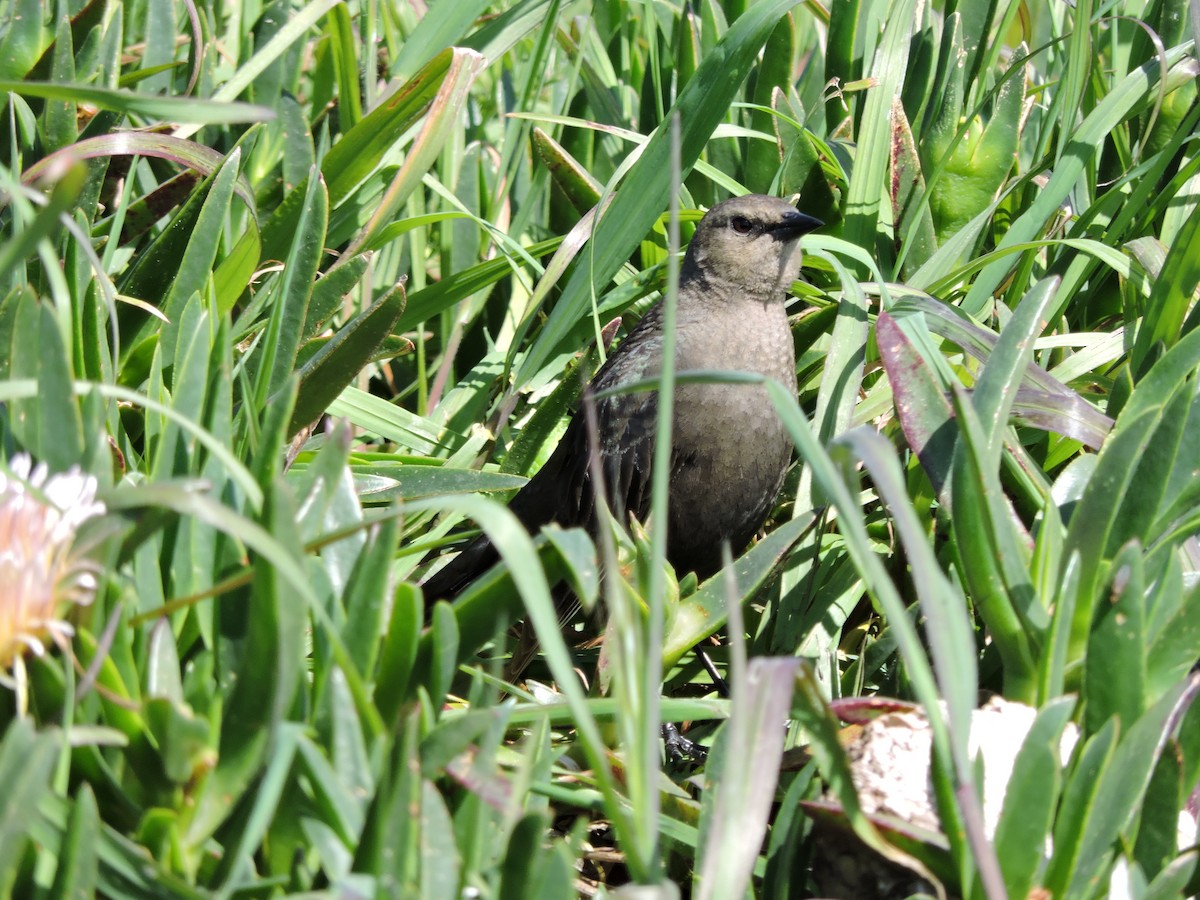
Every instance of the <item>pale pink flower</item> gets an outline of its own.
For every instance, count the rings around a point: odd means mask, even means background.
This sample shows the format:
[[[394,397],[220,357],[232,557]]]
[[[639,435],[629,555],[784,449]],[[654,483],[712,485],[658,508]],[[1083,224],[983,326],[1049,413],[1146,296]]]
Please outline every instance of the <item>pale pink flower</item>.
[[[33,467],[29,456],[21,453],[9,461],[7,471],[0,467],[0,683],[13,686],[8,674],[27,650],[39,655],[44,654],[46,637],[61,644],[74,633],[70,625],[61,618],[69,606],[90,604],[97,586],[97,566],[76,551],[74,538],[78,528],[86,519],[104,512],[104,505],[96,500],[97,480],[76,468],[50,477],[44,464]]]

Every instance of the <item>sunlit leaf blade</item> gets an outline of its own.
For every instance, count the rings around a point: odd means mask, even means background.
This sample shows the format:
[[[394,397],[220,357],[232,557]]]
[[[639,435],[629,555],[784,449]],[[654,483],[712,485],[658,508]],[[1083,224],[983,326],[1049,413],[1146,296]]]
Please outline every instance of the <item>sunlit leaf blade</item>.
[[[389,333],[403,312],[406,300],[403,282],[380,297],[371,306],[341,328],[321,350],[299,370],[300,390],[290,428],[292,434],[314,421],[351,382],[377,347]]]
[[[773,800],[785,732],[777,725],[790,708],[793,683],[800,663],[798,659],[758,658],[750,664],[743,689],[752,706],[736,707],[725,727],[724,768],[720,775],[717,800],[709,823],[704,855],[704,867],[698,874],[699,883],[698,898],[737,896],[745,892],[766,830],[769,807]],[[746,766],[743,761],[752,756],[763,765]]]
[[[65,85],[27,81],[0,80],[0,91],[50,99],[69,99],[79,102],[88,102],[98,107],[126,114],[142,115],[168,121],[202,124],[227,124],[266,121],[275,115],[269,108],[242,103],[190,98],[171,98],[77,84]]]
[[[79,160],[120,156],[141,156],[165,159],[209,176],[221,166],[225,159],[224,155],[205,145],[170,135],[133,131],[126,131],[82,139],[42,158],[22,173],[22,183],[32,184],[52,169]],[[251,210],[256,209],[252,190],[244,173],[238,173],[235,191]]]

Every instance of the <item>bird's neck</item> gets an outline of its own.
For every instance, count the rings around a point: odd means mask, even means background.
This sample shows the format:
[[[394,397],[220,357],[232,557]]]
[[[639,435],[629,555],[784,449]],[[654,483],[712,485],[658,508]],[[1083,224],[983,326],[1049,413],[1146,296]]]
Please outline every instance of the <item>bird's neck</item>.
[[[779,277],[779,273],[768,271],[755,272],[752,276],[745,272],[739,273],[734,278],[716,271],[711,266],[699,266],[692,260],[686,259],[680,271],[680,283],[689,285],[688,302],[702,302],[707,305],[722,306],[733,304],[743,304],[748,300],[757,300],[765,305],[774,302],[783,302],[792,279]]]

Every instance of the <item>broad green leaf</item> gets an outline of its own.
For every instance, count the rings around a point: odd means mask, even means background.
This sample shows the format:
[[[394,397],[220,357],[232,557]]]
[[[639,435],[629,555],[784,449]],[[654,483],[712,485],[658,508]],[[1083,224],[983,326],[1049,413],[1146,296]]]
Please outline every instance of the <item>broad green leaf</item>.
[[[1181,335],[1180,330],[1200,282],[1200,216],[1194,215],[1187,219],[1172,242],[1160,275],[1154,281],[1130,357],[1130,364],[1136,377],[1143,375],[1155,359],[1178,340]]]
[[[453,895],[459,888],[462,864],[457,849],[452,821],[446,802],[432,781],[423,778],[421,785],[420,821],[418,830],[421,860],[420,871],[420,896],[426,900],[435,900]],[[531,859],[537,860],[541,855],[533,851],[541,849],[540,841],[519,857],[527,866]],[[542,821],[543,831],[546,823]]]
[[[415,75],[380,103],[332,146],[322,160],[322,174],[328,187],[331,208],[337,208],[350,193],[373,172],[387,153],[427,110],[450,72],[456,55],[449,48],[437,54]]]
[[[488,6],[488,0],[464,0],[450,4],[439,4],[429,9],[421,18],[416,28],[408,38],[392,66],[392,76],[405,80],[412,78],[420,67],[427,64],[439,48],[462,46],[462,40],[476,20]]]
[[[62,846],[59,851],[52,891],[56,897],[80,897],[93,896],[96,890],[98,875],[98,854],[97,847],[101,839],[101,819],[94,793],[90,785],[85,782],[77,791],[70,809],[70,814]]]
[[[1115,718],[1123,729],[1129,728],[1147,707],[1146,684],[1147,676],[1146,585],[1139,544],[1134,542],[1124,546],[1112,563],[1112,576],[1107,589],[1107,602],[1099,604],[1088,641],[1084,680],[1085,726],[1093,734],[1111,717]],[[1120,677],[1114,679],[1113,672],[1120,672]]]
[[[1200,645],[1200,584],[1185,585],[1178,555],[1171,555],[1164,570],[1154,581],[1146,600],[1148,615],[1147,623],[1146,676],[1147,698],[1152,702],[1182,678],[1194,663],[1194,648]]]
[[[229,314],[250,283],[262,258],[260,233],[256,223],[250,222],[242,236],[220,263],[213,274],[214,292],[217,312],[223,316]]]
[[[327,411],[330,415],[346,417],[354,424],[397,444],[401,447],[416,453],[436,453],[441,446],[439,442],[439,429],[436,424],[401,407],[351,386],[344,389],[341,393],[329,406]]]
[[[209,99],[166,97],[98,87],[76,83],[65,85],[51,83],[0,79],[0,92],[53,100],[69,100],[91,104],[97,107],[128,115],[139,115],[161,120],[192,123],[196,126],[211,124],[232,124],[265,121],[273,118],[273,111],[263,106]],[[196,128],[178,130],[176,136],[185,137]],[[327,3],[334,0],[322,0]]]
[[[225,155],[205,145],[166,134],[124,131],[116,133],[84,138],[42,158],[22,172],[22,183],[33,184],[48,172],[72,161],[123,156],[148,157],[165,159],[194,170],[207,177],[216,172],[226,160]],[[244,173],[238,173],[234,191],[252,211],[256,208],[253,191]]]
[[[328,216],[328,198],[320,175],[314,169],[309,172],[307,195],[295,224],[294,240],[284,261],[284,268],[279,280],[270,318],[259,348],[262,360],[258,372],[256,398],[260,408],[268,397],[280,390],[286,380],[292,376],[306,320],[313,283],[323,257]]]
[[[80,463],[84,447],[83,422],[79,406],[73,395],[72,373],[66,347],[58,321],[48,305],[40,304],[36,307],[41,320],[35,331],[14,332],[16,362],[31,352],[36,355],[36,371],[39,389],[36,404],[36,433],[30,434],[32,449],[55,470],[62,471]]]
[[[418,651],[418,642],[425,613],[419,591],[411,585],[399,584],[393,594],[391,613],[382,639],[378,676],[375,681],[375,703],[383,720],[390,723],[394,720],[401,706],[409,697],[408,690]]]
[[[976,384],[973,399],[988,440],[986,465],[996,466],[999,461],[1007,423],[1019,381],[1032,359],[1034,342],[1043,326],[1045,312],[1059,283],[1055,277],[1040,282],[1023,298],[1013,317],[1003,330]]]
[[[722,570],[704,583],[696,592],[681,600],[668,621],[663,644],[663,663],[665,668],[671,667],[688,651],[722,628],[728,620],[727,603],[730,598],[730,573]],[[813,525],[814,516],[810,513],[796,517],[777,528],[734,561],[732,576],[737,586],[737,596],[744,602],[752,599],[799,537]]]
[[[844,235],[850,242],[871,250],[876,244],[883,198],[892,146],[890,115],[894,98],[898,95],[907,66],[910,41],[916,20],[914,15],[915,3],[911,0],[901,0],[889,9],[881,39],[868,69],[864,70],[876,83],[867,93],[862,110],[861,126],[858,132],[855,162],[846,194]],[[861,325],[865,341],[865,321]]]
[[[218,251],[221,234],[220,223],[228,213],[235,180],[241,164],[241,148],[234,150],[212,179],[211,186],[197,215],[195,227],[179,260],[177,270],[162,303],[162,310],[167,319],[160,336],[164,365],[170,366],[175,360],[177,329],[185,308],[195,294],[206,296]]]
[[[297,763],[307,771],[315,800],[322,814],[321,821],[331,827],[344,842],[352,843],[360,832],[367,803],[367,792],[377,787],[363,771],[354,772],[344,765],[347,747],[353,740],[348,733],[346,743],[334,742],[333,751],[334,765],[326,755],[325,747],[318,745],[311,737],[301,734],[297,743]],[[340,708],[335,707],[335,716],[340,719],[349,713],[352,718],[352,703]],[[359,723],[355,720],[352,726],[357,727]]]
[[[301,342],[308,342],[317,336],[340,311],[344,300],[359,282],[367,268],[368,262],[366,258],[359,256],[340,265],[318,278],[312,288],[301,337]]]
[[[27,719],[17,717],[8,724],[0,744],[0,778],[7,787],[0,795],[0,881],[10,885],[29,839],[29,832],[36,819],[30,812],[38,808],[41,797],[48,793],[58,740],[52,732],[39,734]]]
[[[1192,675],[1187,681],[1179,684],[1145,712],[1123,735],[1112,756],[1110,765],[1103,769],[1096,785],[1093,808],[1082,823],[1078,854],[1070,871],[1069,886],[1063,896],[1091,896],[1102,884],[1103,862],[1110,853],[1113,842],[1136,821],[1141,802],[1160,754],[1200,689],[1200,676]],[[1060,831],[1056,831],[1056,861]]]
[[[952,72],[938,117],[927,142],[923,144],[923,165],[929,185],[928,208],[936,229],[939,244],[962,229],[993,202],[1016,162],[1020,120],[1024,98],[1024,53],[1019,50],[1010,67],[1010,75],[999,85],[986,125],[978,114],[963,122],[966,86],[962,83],[967,67],[951,63]],[[964,30],[964,40],[969,46],[974,36]]]
[[[1053,827],[1054,814],[1063,781],[1062,745],[1064,733],[1075,704],[1074,698],[1064,697],[1047,704],[1040,709],[1014,761],[994,839],[997,857],[1003,870],[1004,884],[1009,897],[1027,897],[1043,864],[1048,839]]]
[[[163,697],[152,697],[145,703],[144,710],[148,732],[153,737],[164,776],[175,785],[187,784],[206,771],[212,762],[214,748],[210,745],[212,728],[208,721],[195,716],[186,704]]]
[[[289,760],[295,744],[294,726],[286,720],[300,682],[309,604],[288,584],[305,565],[296,558],[295,514],[282,481],[276,481],[267,497],[263,515],[272,535],[288,558],[282,568],[277,561],[264,556],[256,560],[253,590],[222,598],[222,623],[228,634],[225,652],[231,654],[228,664],[233,674],[224,705],[217,766],[209,776],[188,828],[188,841],[195,846],[206,840],[227,817],[253,779],[279,777],[277,769],[281,757]]]
[[[870,30],[868,22],[869,17],[863,14],[862,0],[848,0],[830,7],[829,34],[825,51],[825,81],[834,83],[840,87],[862,78],[864,71],[864,61],[872,51],[876,35]],[[833,130],[846,115],[846,102],[839,96],[826,106],[827,125],[829,130]]]
[[[173,336],[178,339],[178,344],[170,350],[176,361],[175,390],[171,397],[171,406],[181,420],[202,423],[207,391],[210,378],[209,366],[214,338],[212,320],[199,294],[193,294],[180,310]],[[193,455],[190,448],[192,436],[174,421],[167,421],[152,452],[146,454],[152,461],[151,471],[157,480],[186,473],[188,463]]]
[[[387,518],[370,534],[355,563],[343,593],[345,620],[343,639],[349,656],[359,668],[359,674],[369,678],[374,673],[378,656],[379,635],[383,633],[389,596],[391,568],[400,534],[396,518]]]
[[[471,86],[486,61],[473,51],[453,48],[453,55],[444,79],[429,106],[423,126],[416,136],[399,169],[391,180],[363,228],[355,237],[348,252],[352,254],[370,245],[375,237],[392,219],[421,181],[441,150],[462,113]]]
[[[539,158],[549,171],[556,185],[561,189],[576,211],[582,215],[599,203],[603,186],[553,138],[539,127],[533,127],[532,132],[534,148]]]
[[[1186,822],[1187,808],[1190,786],[1184,783],[1183,747],[1173,738],[1158,759],[1138,812],[1139,819],[1133,858],[1148,877],[1155,877],[1177,857],[1182,844],[1186,841],[1184,826]]]
[[[1200,857],[1196,850],[1189,850],[1178,856],[1155,877],[1142,895],[1142,900],[1170,900],[1186,894],[1188,888],[1193,882]]]
[[[359,76],[358,48],[355,43],[351,15],[345,4],[338,3],[332,7],[325,26],[329,36],[335,62],[339,111],[349,129],[358,123],[363,116]]]
[[[531,865],[530,860],[540,861],[540,854],[535,853],[541,844],[548,825],[546,812],[535,811],[527,814],[518,821],[510,834],[501,871],[502,883],[498,896],[504,900],[515,900],[538,895],[542,873],[538,864]]]
[[[1149,405],[1154,401],[1167,402],[1166,391],[1178,386],[1171,383],[1172,376],[1182,379],[1181,366],[1194,367],[1193,357],[1200,349],[1200,331],[1177,344],[1151,371],[1135,391],[1119,420],[1117,427],[1097,459],[1096,467],[1071,519],[1064,549],[1066,553],[1079,552],[1083,574],[1080,599],[1072,628],[1071,659],[1077,659],[1081,654],[1101,584],[1108,576],[1109,569],[1104,561],[1127,534],[1121,515],[1130,487],[1149,446],[1163,427],[1164,406]]]
[[[42,52],[50,46],[53,39],[52,33],[44,27],[43,7],[40,0],[17,0],[8,6],[0,36],[0,79],[21,79],[27,77]]]
[[[774,116],[767,112],[777,91],[790,88],[792,80],[792,64],[796,54],[795,41],[795,24],[790,13],[780,19],[765,43],[762,60],[753,77],[752,101],[760,107],[752,110],[750,120],[751,127],[761,132],[774,135]],[[746,142],[746,175],[743,181],[752,192],[768,194],[780,167],[780,148],[775,142],[750,140]]]
[[[1102,729],[1087,739],[1081,751],[1077,749],[1072,768],[1065,785],[1061,805],[1055,818],[1053,852],[1049,865],[1041,878],[1041,885],[1057,896],[1065,896],[1066,888],[1078,865],[1085,829],[1105,814],[1099,807],[1100,784],[1113,767],[1119,727],[1114,720],[1109,720]],[[1086,874],[1092,878],[1100,873],[1092,869]]]
[[[77,202],[84,187],[86,175],[85,166],[73,165],[58,174],[50,184],[48,202],[27,220],[26,224],[0,246],[0,278],[7,279],[9,289],[16,287],[26,279],[23,270],[25,258],[32,254],[41,241],[56,235],[63,226],[63,215]]]
[[[44,118],[48,149],[55,150],[71,143],[78,137],[77,122],[77,109],[73,99],[51,100],[45,104]],[[51,69],[51,80],[57,84],[70,85],[76,79],[73,41],[69,22],[64,18],[60,19],[53,50]]]
[[[702,868],[696,874],[699,898],[735,897],[746,893],[767,828],[770,808],[774,798],[786,733],[777,724],[790,710],[793,686],[801,661],[795,658],[758,658],[750,662],[743,684],[734,686],[741,699],[725,724],[725,763],[715,775],[717,795],[711,818],[700,820]],[[764,765],[745,766],[750,757]]]
[[[999,244],[997,250],[1038,237],[1080,177],[1106,135],[1150,100],[1159,83],[1178,78],[1184,73],[1171,69],[1181,61],[1184,47],[1174,47],[1125,76],[1096,106],[1072,134],[1068,151],[1064,154],[1044,187],[1038,191],[1031,203],[1013,223]],[[1012,267],[1007,261],[997,260],[979,274],[962,303],[962,307],[969,315],[979,315]]]
[[[97,877],[98,891],[114,896],[150,896],[157,892],[167,891],[182,900],[201,900],[209,894],[199,890],[174,873],[167,870],[159,861],[149,858],[146,847],[134,841],[109,825],[102,823],[98,841],[94,846],[99,871]],[[45,795],[30,826],[43,846],[53,846],[70,826],[72,809],[63,798],[53,795]],[[8,844],[0,844],[0,852]]]
[[[389,333],[403,312],[406,298],[402,282],[378,298],[373,304],[341,328],[330,341],[298,371],[300,387],[289,430],[290,435],[316,420],[357,376],[381,342]]]
[[[431,701],[439,705],[443,703],[458,663],[460,651],[460,637],[457,619],[447,602],[439,601],[433,606],[430,616],[430,667],[427,679],[423,679],[422,685],[428,691]]]
[[[252,793],[248,794],[249,807],[244,816],[239,818],[234,827],[223,834],[223,839],[230,852],[221,861],[213,875],[213,880],[216,884],[224,886],[238,880],[239,861],[249,855],[252,849],[261,845],[267,834],[271,821],[278,813],[280,804],[296,753],[296,748],[302,729],[300,723],[281,723],[271,742],[271,752],[265,762],[261,777]]]
[[[1026,702],[1033,701],[1036,652],[1049,617],[1032,592],[1027,573],[1028,554],[1015,530],[1019,527],[1001,487],[998,469],[987,463],[989,438],[985,433],[973,406],[960,390],[952,394],[960,435],[951,474],[952,522],[958,563],[972,599],[981,613],[1004,664],[1006,696]],[[1016,553],[1014,558],[1004,559],[997,547]],[[1007,576],[1012,571],[1017,583],[1009,583]]]
[[[524,477],[502,473],[433,465],[370,465],[354,464],[351,468],[356,491],[364,501],[375,503],[400,499],[407,500],[454,493],[492,493],[516,490],[528,482]]]

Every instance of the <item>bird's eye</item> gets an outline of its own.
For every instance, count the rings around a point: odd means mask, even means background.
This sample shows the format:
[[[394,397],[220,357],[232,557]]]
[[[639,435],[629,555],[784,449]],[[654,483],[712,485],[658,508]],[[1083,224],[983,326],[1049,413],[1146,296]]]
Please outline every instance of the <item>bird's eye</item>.
[[[752,223],[746,217],[736,216],[731,221],[731,225],[735,232],[741,235],[745,235],[750,233],[753,227]]]

